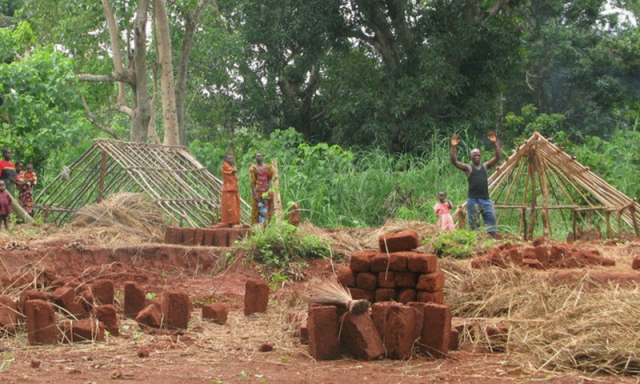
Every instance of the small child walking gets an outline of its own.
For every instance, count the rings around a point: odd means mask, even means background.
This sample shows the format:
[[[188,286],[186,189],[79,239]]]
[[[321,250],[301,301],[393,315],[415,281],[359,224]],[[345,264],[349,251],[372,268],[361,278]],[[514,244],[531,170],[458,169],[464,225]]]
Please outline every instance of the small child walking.
[[[453,207],[451,202],[448,200],[446,200],[446,194],[443,190],[438,193],[439,203],[435,203],[434,210],[435,214],[438,216],[437,227],[440,230],[446,232],[451,232],[455,231],[455,226],[452,215],[450,213]]]
[[[2,228],[2,224],[4,224],[5,229],[9,231],[8,221],[8,217],[12,210],[12,198],[8,191],[6,190],[6,186],[4,181],[0,179],[0,229]]]

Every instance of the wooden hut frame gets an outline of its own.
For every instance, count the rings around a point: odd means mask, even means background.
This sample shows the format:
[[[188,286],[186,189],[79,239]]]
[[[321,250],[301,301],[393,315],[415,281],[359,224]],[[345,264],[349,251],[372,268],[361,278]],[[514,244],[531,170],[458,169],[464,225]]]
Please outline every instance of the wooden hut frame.
[[[60,225],[68,221],[72,214],[80,208],[88,204],[99,203],[113,194],[126,192],[143,193],[153,199],[169,218],[184,226],[199,227],[209,227],[212,223],[214,213],[219,210],[222,182],[192,156],[185,147],[139,143],[100,139],[96,139],[93,146],[71,165],[68,181],[59,175],[53,182],[43,189],[36,199],[39,214],[47,220]],[[241,200],[242,218],[246,222],[250,216],[250,206]]]
[[[504,161],[489,178],[489,192],[495,204],[498,223],[506,211],[519,211],[520,223],[520,232],[527,238],[532,239],[537,217],[539,211],[544,236],[552,236],[552,231],[549,216],[550,210],[570,211],[572,231],[575,237],[579,219],[583,221],[596,214],[605,222],[608,236],[614,236],[611,223],[611,213],[617,214],[617,228],[619,233],[624,222],[634,230],[636,236],[640,236],[637,214],[640,210],[640,205],[633,199],[622,193],[578,162],[561,148],[556,146],[536,131],[531,137],[515,150],[513,154]],[[458,227],[465,227],[466,203],[460,206],[455,214],[458,219]]]

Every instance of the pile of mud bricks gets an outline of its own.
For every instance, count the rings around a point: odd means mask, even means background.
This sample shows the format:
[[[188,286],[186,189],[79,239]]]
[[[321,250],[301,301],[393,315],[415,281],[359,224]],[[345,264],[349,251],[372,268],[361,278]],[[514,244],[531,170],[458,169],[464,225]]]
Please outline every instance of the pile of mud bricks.
[[[364,299],[373,303],[370,314],[355,316],[347,312],[346,308],[338,306],[324,306],[313,304],[309,306],[307,329],[310,354],[317,360],[328,360],[339,359],[344,352],[360,360],[372,360],[385,357],[391,359],[408,359],[417,351],[435,357],[446,356],[450,344],[452,315],[449,307],[443,304],[444,274],[437,269],[437,256],[415,250],[419,245],[419,236],[414,230],[379,237],[379,250],[365,250],[352,254],[349,267],[342,268],[338,274],[339,282],[348,287],[354,299]]]
[[[239,226],[235,227],[188,228],[168,227],[165,232],[164,244],[174,244],[192,246],[205,246],[228,247],[233,245],[236,240],[239,240],[250,234],[251,230],[248,226]]]

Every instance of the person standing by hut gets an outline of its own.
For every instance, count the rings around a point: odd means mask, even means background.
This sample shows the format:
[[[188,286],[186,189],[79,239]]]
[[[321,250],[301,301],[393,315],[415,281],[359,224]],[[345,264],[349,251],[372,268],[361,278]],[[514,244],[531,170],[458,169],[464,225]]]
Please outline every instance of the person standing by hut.
[[[12,213],[12,199],[11,195],[7,192],[4,180],[0,179],[0,230],[3,224],[6,230],[9,230],[8,220],[8,216]]]
[[[488,139],[493,143],[495,156],[486,163],[482,163],[480,149],[476,148],[471,151],[472,164],[467,164],[458,162],[456,156],[456,149],[460,141],[457,135],[453,136],[451,142],[451,149],[450,156],[452,164],[466,174],[468,183],[468,190],[467,211],[469,228],[475,230],[480,228],[480,216],[481,216],[488,234],[493,235],[497,233],[496,221],[493,201],[490,198],[488,190],[488,170],[497,164],[500,158],[500,151],[497,138],[494,132],[489,131]]]
[[[37,181],[37,177],[33,171],[33,166],[29,164],[26,171],[24,171],[24,162],[19,160],[16,164],[16,171],[15,182],[19,193],[18,200],[20,204],[29,215],[33,216],[34,205],[32,189]]]
[[[0,162],[0,179],[4,181],[6,189],[9,193],[13,194],[13,186],[15,182],[15,164],[11,161],[13,154],[10,148],[5,148],[2,152],[3,158]]]
[[[231,227],[232,226],[240,223],[241,217],[240,200],[238,186],[237,168],[235,166],[235,159],[233,155],[227,154],[221,168],[223,181],[221,203],[221,222]]]
[[[270,164],[264,164],[264,157],[262,153],[258,152],[255,157],[257,163],[250,166],[250,179],[252,199],[251,225],[264,223],[272,218],[273,212],[273,197],[270,191],[271,181],[274,175],[273,168]]]

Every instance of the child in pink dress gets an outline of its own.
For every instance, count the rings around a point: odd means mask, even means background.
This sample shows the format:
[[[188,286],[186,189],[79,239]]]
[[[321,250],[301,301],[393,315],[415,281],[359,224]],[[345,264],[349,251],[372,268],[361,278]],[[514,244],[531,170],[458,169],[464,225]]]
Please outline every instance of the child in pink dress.
[[[455,231],[455,225],[451,214],[452,204],[449,200],[446,200],[446,194],[444,191],[440,191],[438,195],[440,202],[435,204],[434,209],[435,214],[438,216],[437,227],[440,230],[446,232],[451,232]]]

